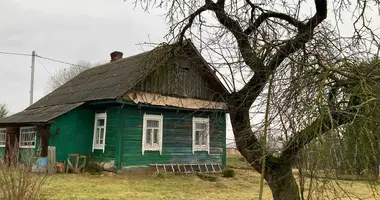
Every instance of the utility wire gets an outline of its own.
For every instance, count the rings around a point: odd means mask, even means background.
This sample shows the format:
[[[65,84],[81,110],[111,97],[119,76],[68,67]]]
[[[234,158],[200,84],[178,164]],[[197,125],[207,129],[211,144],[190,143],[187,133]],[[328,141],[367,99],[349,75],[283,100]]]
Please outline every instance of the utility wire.
[[[50,60],[51,61],[60,63],[65,64],[71,65],[79,67],[84,67],[76,64],[70,63],[63,61],[58,60],[51,58],[46,57],[38,55],[36,55],[36,57],[47,60]]]
[[[46,71],[57,84],[61,84],[60,83],[48,70],[41,61],[38,57],[37,55],[37,59],[40,64]]]
[[[43,59],[48,60],[59,63],[75,66],[80,67],[84,67],[76,64],[75,64],[59,60],[51,58],[38,55],[34,55],[37,57]],[[31,54],[19,53],[14,52],[10,52],[0,51],[0,54],[10,55],[27,56],[32,56]]]
[[[0,51],[0,54],[12,55],[25,56],[33,56],[30,54],[20,53],[10,52],[6,52]]]

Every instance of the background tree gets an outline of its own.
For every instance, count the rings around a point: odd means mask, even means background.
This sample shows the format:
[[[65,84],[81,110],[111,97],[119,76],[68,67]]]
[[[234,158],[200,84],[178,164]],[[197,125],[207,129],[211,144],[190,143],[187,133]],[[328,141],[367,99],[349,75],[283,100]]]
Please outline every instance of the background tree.
[[[94,66],[100,65],[99,63],[95,64],[93,64],[87,61],[80,61],[75,65],[71,65],[70,67],[61,69],[59,70],[51,77],[49,79],[46,86],[46,93],[48,93],[56,89],[76,76],[82,72]]]
[[[9,111],[6,105],[4,104],[0,104],[0,118],[6,117],[8,115]]]
[[[331,146],[331,138],[339,142],[341,130],[352,124],[361,116],[366,119],[373,119],[363,107],[374,101],[378,101],[379,97],[369,84],[378,80],[374,74],[360,72],[360,66],[350,61],[365,61],[377,56],[379,45],[377,35],[371,27],[369,17],[369,5],[378,6],[378,2],[369,0],[352,2],[341,0],[314,0],[314,4],[303,1],[264,0],[260,1],[242,0],[226,0],[184,1],[170,0],[172,1],[135,1],[145,9],[160,6],[168,10],[167,18],[170,25],[168,40],[176,40],[180,45],[189,37],[232,93],[220,97],[227,103],[237,147],[240,152],[257,172],[266,180],[275,200],[286,199],[297,200],[305,197],[300,192],[292,172],[292,168],[303,151],[319,149],[315,158],[339,156],[338,152],[328,153]],[[273,154],[268,151],[268,134],[282,139],[282,146],[279,154]],[[355,19],[350,22],[353,32],[349,35],[343,35],[340,29],[346,10]],[[368,120],[365,128],[361,128],[359,133],[347,134],[346,138],[355,137],[359,134],[370,136],[372,123]],[[363,149],[361,153],[370,156],[372,152]],[[371,146],[372,140],[366,140],[366,145]],[[330,159],[333,163],[337,163],[338,159]],[[319,189],[317,195],[325,195]],[[309,189],[315,188],[315,185],[310,185]],[[314,193],[310,189],[309,196]],[[307,5],[313,5],[311,10]],[[328,6],[332,9],[328,13]],[[330,15],[329,21],[325,20]],[[326,167],[329,171],[332,167]]]

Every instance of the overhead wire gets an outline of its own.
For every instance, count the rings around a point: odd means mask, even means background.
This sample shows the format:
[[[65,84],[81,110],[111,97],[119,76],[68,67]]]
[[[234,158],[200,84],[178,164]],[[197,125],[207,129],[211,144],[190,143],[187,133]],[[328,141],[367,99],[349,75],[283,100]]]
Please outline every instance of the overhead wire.
[[[0,51],[0,54],[12,55],[25,56],[33,56],[31,54],[19,53],[14,52],[10,52]]]
[[[80,67],[84,67],[83,66],[71,63],[65,61],[59,60],[52,58],[47,57],[38,55],[36,53],[35,57],[36,57],[47,60],[59,63],[64,64]],[[0,54],[10,55],[23,56],[32,56],[32,54],[28,54],[24,53],[14,52],[0,51]]]
[[[42,56],[38,55],[36,55],[36,57],[47,60],[59,63],[66,64],[79,67],[84,67],[76,64],[75,64],[59,60],[55,59]]]
[[[52,75],[49,71],[44,65],[41,60],[37,57],[37,59],[40,64],[51,77],[57,84],[61,84],[60,83],[56,78],[56,77]]]

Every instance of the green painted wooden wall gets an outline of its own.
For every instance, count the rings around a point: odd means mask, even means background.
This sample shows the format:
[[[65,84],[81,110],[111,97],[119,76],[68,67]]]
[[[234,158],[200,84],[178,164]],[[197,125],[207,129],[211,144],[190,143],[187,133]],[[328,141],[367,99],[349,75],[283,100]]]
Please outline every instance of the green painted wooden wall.
[[[6,147],[0,147],[0,158],[4,158],[5,148]]]
[[[94,112],[92,109],[85,107],[80,107],[70,112],[65,114],[56,119],[55,123],[51,126],[51,130],[50,130],[52,134],[49,139],[49,146],[56,146],[56,153],[57,161],[66,160],[69,154],[73,153],[77,153],[82,154],[87,156],[91,153],[92,145],[93,130],[94,116]],[[57,128],[61,128],[60,129],[59,133],[55,135]]]
[[[115,135],[119,143],[116,143],[116,146],[120,146],[120,151],[117,151],[112,148],[110,153],[115,153],[116,162],[121,166],[135,166],[159,163],[188,163],[192,162],[197,163],[216,163],[225,164],[225,152],[226,124],[225,113],[198,112],[190,111],[182,111],[171,109],[161,109],[150,107],[124,106],[123,108],[117,107],[107,109],[107,135]],[[143,114],[163,114],[163,152],[161,156],[158,152],[146,152],[142,156],[142,134]],[[210,117],[211,126],[210,129],[210,153],[204,152],[198,152],[192,153],[192,116],[201,117]],[[106,146],[110,142],[106,140]],[[115,140],[112,137],[112,142]]]
[[[226,124],[225,113],[199,112],[170,109],[147,107],[129,106],[131,105],[115,106],[98,105],[90,107],[86,106],[78,108],[56,119],[55,123],[51,127],[51,132],[55,133],[57,128],[61,128],[58,135],[52,135],[49,140],[49,146],[56,146],[56,156],[58,161],[67,159],[68,154],[73,153],[83,154],[89,156],[100,162],[107,162],[114,161],[116,167],[131,166],[145,166],[156,163],[220,163],[225,165],[226,151]],[[163,114],[163,152],[161,156],[158,152],[146,152],[142,156],[142,134],[143,114]],[[209,117],[211,122],[210,133],[210,155],[205,152],[198,152],[192,153],[192,116],[199,117]],[[107,119],[105,151],[99,150],[92,151],[94,121],[95,111],[107,111]]]

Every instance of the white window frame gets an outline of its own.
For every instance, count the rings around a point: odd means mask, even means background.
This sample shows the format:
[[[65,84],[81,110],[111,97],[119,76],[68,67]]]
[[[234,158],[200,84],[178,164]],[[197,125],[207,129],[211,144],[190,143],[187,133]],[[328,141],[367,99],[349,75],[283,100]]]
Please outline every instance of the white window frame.
[[[192,152],[194,155],[194,152],[199,151],[205,151],[209,153],[210,149],[210,122],[209,118],[203,118],[193,117],[192,122]],[[195,124],[198,123],[203,123],[207,124],[207,131],[206,129],[207,138],[206,145],[196,145],[195,138],[196,128]]]
[[[0,139],[4,138],[4,141],[0,140],[0,147],[5,147],[6,143],[6,128],[0,128]],[[3,135],[5,136],[2,136]]]
[[[163,129],[163,117],[162,115],[158,115],[144,114],[143,117],[143,125],[142,144],[142,155],[144,155],[144,152],[147,151],[159,151],[161,156],[162,154],[162,147]],[[146,140],[147,122],[149,120],[154,120],[158,121],[159,125],[158,126],[159,130],[158,131],[158,145],[148,145],[146,144]],[[153,133],[152,136],[153,138]]]
[[[36,142],[37,132],[37,128],[35,126],[31,126],[29,127],[20,127],[19,144],[19,148],[35,148]],[[34,134],[34,136],[33,140],[23,141],[22,142],[23,134]],[[29,132],[23,133],[22,130],[28,129],[32,129],[31,128],[35,130],[33,132]],[[34,145],[22,145],[23,142],[34,142]]]
[[[94,149],[101,150],[102,150],[104,154],[106,144],[106,140],[107,126],[107,113],[105,112],[101,112],[103,113],[95,113],[94,127],[93,140],[93,146],[92,151],[96,150]],[[102,140],[103,140],[103,144],[96,144],[96,132],[98,127],[97,126],[97,121],[100,119],[104,119],[104,132]]]

